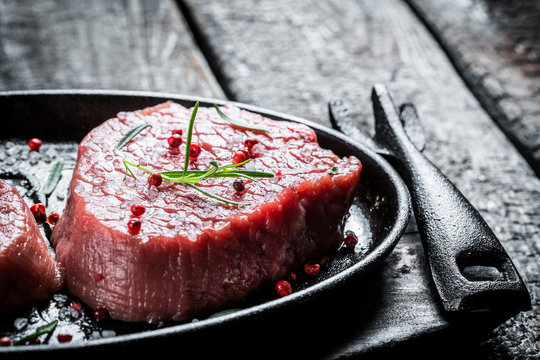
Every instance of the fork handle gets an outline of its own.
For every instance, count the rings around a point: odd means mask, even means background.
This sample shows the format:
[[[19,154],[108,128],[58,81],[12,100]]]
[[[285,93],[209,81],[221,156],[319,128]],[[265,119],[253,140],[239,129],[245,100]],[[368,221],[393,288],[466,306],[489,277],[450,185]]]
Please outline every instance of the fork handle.
[[[429,264],[432,277],[445,309],[450,312],[477,310],[491,310],[495,308],[530,309],[530,296],[520,276],[510,258],[493,232],[479,213],[443,173],[420,152],[407,136],[396,108],[385,86],[377,84],[373,89],[372,96],[375,115],[376,142],[390,150],[398,162],[397,169],[408,185],[418,228]]]

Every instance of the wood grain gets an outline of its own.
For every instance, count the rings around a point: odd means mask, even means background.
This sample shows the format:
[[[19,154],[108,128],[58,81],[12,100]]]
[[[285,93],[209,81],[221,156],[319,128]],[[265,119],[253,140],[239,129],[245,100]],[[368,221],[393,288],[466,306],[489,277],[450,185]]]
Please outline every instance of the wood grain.
[[[375,3],[367,1],[260,1],[255,3],[244,1],[215,2],[185,0],[188,12],[223,73],[223,78],[235,99],[289,113],[327,124],[326,102],[332,98],[341,98],[351,104],[361,127],[369,131],[371,127],[372,112],[369,97],[372,84],[379,82],[386,83],[398,102],[414,102],[425,125],[428,141],[426,154],[451,179],[487,220],[513,259],[527,283],[532,294],[534,309],[529,312],[522,313],[496,329],[488,340],[480,345],[478,349],[502,356],[507,355],[520,356],[534,347],[521,348],[509,345],[509,339],[534,343],[539,333],[538,287],[540,234],[540,182],[524,159],[484,111],[435,40],[407,5],[399,1],[383,0]],[[368,348],[371,341],[379,336],[383,325],[398,338],[405,338],[427,326],[434,330],[449,323],[437,312],[437,307],[418,309],[426,304],[410,294],[425,295],[424,278],[425,272],[420,255],[412,257],[407,254],[418,246],[413,239],[404,238],[390,258],[384,270],[395,275],[387,279],[384,297],[400,304],[402,314],[419,310],[424,316],[407,316],[391,319],[396,313],[381,314],[381,323],[369,323],[340,355],[349,354]]]
[[[48,1],[8,1],[0,1],[0,90],[51,89],[83,88],[94,89],[115,89],[161,91],[223,98],[223,93],[195,43],[174,2],[170,1],[132,1],[122,2],[70,0]]]
[[[536,173],[540,176],[540,2],[534,0],[516,1],[489,1],[479,0],[467,2],[443,1],[408,0],[436,35],[473,91],[478,97],[487,111],[497,122],[522,153]]]

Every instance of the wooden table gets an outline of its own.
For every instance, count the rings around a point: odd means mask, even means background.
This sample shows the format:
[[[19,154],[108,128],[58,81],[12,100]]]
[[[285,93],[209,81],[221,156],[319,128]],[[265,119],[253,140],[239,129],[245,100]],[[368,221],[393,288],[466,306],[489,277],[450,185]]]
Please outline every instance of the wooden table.
[[[373,118],[369,96],[373,83],[386,83],[398,102],[415,102],[429,139],[425,152],[481,212],[511,256],[532,295],[532,310],[517,315],[478,337],[472,337],[440,310],[417,233],[413,224],[376,275],[378,291],[370,309],[368,318],[356,320],[346,334],[336,332],[341,340],[320,357],[334,358],[367,354],[419,352],[431,343],[454,355],[473,354],[480,358],[519,359],[540,353],[540,96],[540,4],[533,0],[514,2],[472,0],[468,2],[441,0],[318,1],[312,0],[232,1],[188,0],[177,1],[60,1],[1,0],[0,5],[0,90],[87,88],[160,91],[234,100],[260,106],[329,125],[327,103],[334,98],[344,99],[361,128],[371,132]]]

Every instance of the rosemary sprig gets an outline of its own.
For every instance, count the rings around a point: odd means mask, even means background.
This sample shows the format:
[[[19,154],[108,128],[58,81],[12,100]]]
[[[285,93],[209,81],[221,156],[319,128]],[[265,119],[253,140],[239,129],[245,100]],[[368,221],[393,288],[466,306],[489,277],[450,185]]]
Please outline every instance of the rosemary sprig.
[[[35,339],[44,334],[48,334],[52,333],[55,329],[57,325],[58,321],[54,319],[54,321],[39,327],[32,333],[21,338],[14,342],[14,345],[19,345],[24,344],[28,341],[30,341]]]
[[[231,118],[222,112],[218,105],[214,104],[213,105],[220,117],[233,125],[239,127],[254,131],[258,131],[262,132],[271,133],[268,129],[260,127],[256,127],[251,125]]]
[[[143,130],[147,128],[147,127],[151,127],[152,125],[145,123],[136,126],[128,131],[120,140],[116,145],[116,149],[120,149],[123,147],[138,134]]]
[[[218,166],[216,162],[211,162],[211,167],[206,170],[169,171],[163,171],[159,173],[165,181],[189,184],[187,183],[195,184],[207,178],[234,177],[243,177],[253,181],[258,181],[254,178],[270,178],[275,177],[273,173],[258,171],[236,169],[236,167],[243,165],[249,162],[249,159],[245,161],[237,164],[230,164],[223,166]],[[152,170],[126,160],[122,160],[127,171],[134,179],[135,177],[129,166],[132,166],[150,174],[155,172]]]
[[[210,167],[206,170],[169,171],[163,171],[159,173],[164,181],[185,184],[209,197],[234,205],[239,205],[239,203],[224,198],[204,190],[196,185],[202,181],[209,178],[236,177],[242,177],[256,182],[258,178],[270,178],[274,177],[274,173],[248,170],[240,170],[236,168],[247,163],[251,160],[247,160],[237,164],[231,164],[220,166],[214,161],[210,162]],[[134,178],[136,178],[129,166],[131,166],[150,174],[155,173],[152,170],[126,160],[122,160],[126,169],[126,177],[128,173]]]
[[[57,185],[61,177],[61,174],[64,160],[60,157],[54,164],[49,174],[44,187],[43,192],[46,196],[49,196],[53,192]]]
[[[190,118],[187,135],[184,165],[184,169],[180,171],[176,170],[159,172],[163,180],[171,182],[180,183],[184,184],[200,192],[205,195],[217,200],[234,205],[239,205],[239,203],[224,198],[207,191],[197,186],[201,181],[209,178],[230,177],[241,177],[257,182],[256,178],[269,178],[274,177],[274,173],[239,169],[237,168],[248,163],[251,159],[235,164],[229,164],[221,166],[215,161],[210,161],[210,167],[205,170],[188,170],[190,155],[190,151],[193,128],[197,112],[199,105],[198,101],[194,107]],[[126,169],[124,180],[128,173],[134,178],[136,178],[129,166],[131,166],[151,174],[155,171],[126,160],[122,160]]]
[[[164,171],[160,173],[163,176],[170,178],[181,178],[186,175],[197,176],[201,176],[206,173],[211,172],[202,178],[209,177],[208,175],[213,175],[210,177],[242,177],[253,181],[257,181],[253,178],[269,178],[274,177],[274,174],[265,172],[235,169],[235,168],[246,164],[250,161],[249,159],[245,161],[237,164],[230,164],[222,166],[218,166],[217,162],[211,161],[210,163],[213,167],[207,170],[188,170],[187,172],[181,171]],[[215,165],[215,171],[212,171]],[[130,162],[129,165],[133,165]],[[177,181],[169,180],[173,182]]]

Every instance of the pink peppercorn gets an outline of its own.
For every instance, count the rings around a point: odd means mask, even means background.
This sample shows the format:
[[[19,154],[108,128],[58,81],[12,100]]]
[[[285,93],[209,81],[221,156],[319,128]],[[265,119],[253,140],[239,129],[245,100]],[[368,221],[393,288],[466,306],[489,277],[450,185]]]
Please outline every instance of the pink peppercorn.
[[[148,178],[148,182],[149,186],[151,186],[153,185],[157,187],[160,185],[161,185],[162,181],[163,181],[162,176],[160,173],[151,173]]]
[[[289,282],[285,280],[281,280],[277,282],[275,286],[275,289],[278,294],[283,297],[284,296],[290,295],[292,292],[292,288]]]
[[[5,337],[0,337],[0,347],[5,346],[11,346],[13,344],[13,340],[9,337],[7,336],[3,336]]]
[[[290,273],[290,277],[292,280],[296,280],[297,278],[296,274],[293,272]]]
[[[131,211],[134,216],[140,216],[144,214],[145,212],[145,206],[142,204],[136,203],[138,204],[133,204],[131,207]]]
[[[247,139],[244,141],[244,145],[247,150],[252,158],[253,156],[253,154],[252,150],[253,146],[259,143],[259,141],[255,139]]]
[[[41,344],[41,340],[38,338],[34,338],[36,339],[29,340],[24,344],[26,345],[36,345]]]
[[[75,310],[80,314],[81,314],[82,310],[82,308],[80,304],[76,302],[73,302],[71,305],[71,307]]]
[[[190,149],[190,159],[192,159],[193,160],[198,158],[201,153],[202,149],[201,148],[198,144],[191,144]]]
[[[179,134],[174,134],[168,138],[168,144],[173,148],[179,148],[183,141],[181,135]]]
[[[244,142],[244,146],[249,150],[256,144],[260,142],[259,141],[255,139],[246,139]]]
[[[315,264],[311,265],[310,264],[306,264],[305,266],[304,264],[304,270],[306,274],[310,276],[314,276],[317,275],[320,269],[320,265],[319,264]]]
[[[353,232],[349,231],[350,232],[347,232],[345,237],[344,239],[344,243],[347,247],[352,248],[354,248],[358,242],[358,238]]]
[[[245,186],[242,180],[238,179],[233,182],[233,188],[234,188],[236,192],[241,192],[245,190]]]
[[[51,225],[56,225],[60,217],[60,215],[56,212],[51,212],[47,218],[47,222]]]
[[[235,164],[237,164],[245,161],[249,159],[250,159],[250,155],[248,151],[241,149],[242,150],[237,150],[233,155],[232,162]]]
[[[36,220],[36,221],[41,222],[46,221],[46,209],[44,204],[40,203],[36,203],[31,206],[30,209]]]
[[[132,218],[128,223],[128,232],[133,235],[137,235],[140,232],[142,224],[141,220],[137,218]]]
[[[41,146],[42,146],[42,142],[40,139],[36,138],[33,138],[29,140],[28,145],[31,151],[39,151]]]
[[[106,308],[102,307],[97,307],[94,311],[94,316],[96,320],[100,321],[109,318],[109,314]]]
[[[64,343],[71,342],[72,338],[72,335],[70,334],[59,334],[58,333],[57,338],[60,343]]]

